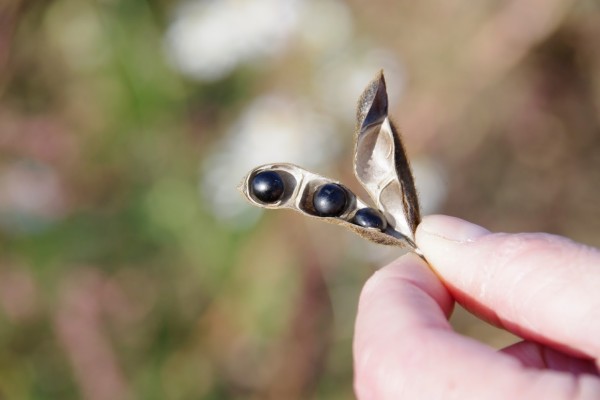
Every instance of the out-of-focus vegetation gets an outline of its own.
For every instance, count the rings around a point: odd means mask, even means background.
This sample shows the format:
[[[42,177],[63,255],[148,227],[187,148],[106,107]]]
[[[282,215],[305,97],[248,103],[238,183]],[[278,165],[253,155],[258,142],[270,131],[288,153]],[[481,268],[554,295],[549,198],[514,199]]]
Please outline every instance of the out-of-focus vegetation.
[[[332,0],[194,0],[178,3],[158,0],[3,0],[0,9],[0,397],[10,399],[309,399],[344,399],[352,397],[351,339],[355,308],[361,285],[374,269],[398,255],[397,251],[363,243],[349,233],[284,211],[261,214],[244,204],[234,188],[246,170],[262,162],[293,161],[356,186],[351,171],[354,101],[379,68],[385,68],[392,97],[392,113],[404,132],[405,145],[412,159],[425,210],[459,216],[499,231],[549,231],[600,247],[600,4],[596,1],[553,0],[467,1],[436,2]],[[499,347],[512,339],[458,312],[454,319],[456,328]]]

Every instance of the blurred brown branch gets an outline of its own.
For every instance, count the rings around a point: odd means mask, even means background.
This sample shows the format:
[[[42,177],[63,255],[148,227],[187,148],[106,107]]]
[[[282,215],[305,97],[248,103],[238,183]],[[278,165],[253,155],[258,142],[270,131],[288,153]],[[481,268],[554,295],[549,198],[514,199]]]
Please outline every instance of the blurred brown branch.
[[[14,43],[14,36],[21,16],[25,8],[25,0],[8,0],[0,4],[0,95],[2,94],[3,88],[10,78],[7,67],[9,62],[11,50]]]
[[[329,347],[329,342],[332,326],[332,307],[324,274],[324,267],[318,254],[307,239],[309,234],[303,226],[288,233],[289,239],[294,245],[294,250],[301,262],[300,266],[300,290],[298,298],[286,331],[271,362],[276,366],[275,371],[269,383],[259,398],[264,399],[278,399],[301,400],[313,397],[315,389],[323,370]]]
[[[114,349],[107,335],[102,313],[101,292],[104,281],[103,277],[93,270],[85,269],[74,274],[64,287],[58,312],[55,321],[55,328],[58,339],[64,350],[72,366],[75,378],[80,388],[82,397],[89,400],[122,400],[130,398],[128,386]]]
[[[502,9],[483,22],[470,41],[459,46],[461,50],[444,76],[447,88],[443,91],[436,88],[413,94],[409,93],[410,103],[403,113],[406,117],[401,122],[407,132],[418,132],[414,139],[417,148],[431,146],[444,132],[444,128],[456,121],[483,90],[501,79],[513,68],[538,44],[555,32],[573,5],[574,0],[514,0],[502,4]]]

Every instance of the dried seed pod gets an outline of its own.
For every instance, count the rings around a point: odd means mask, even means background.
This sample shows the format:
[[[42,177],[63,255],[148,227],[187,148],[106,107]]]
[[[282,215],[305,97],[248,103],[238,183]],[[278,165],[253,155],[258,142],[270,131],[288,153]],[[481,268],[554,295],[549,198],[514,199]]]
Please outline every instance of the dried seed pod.
[[[249,172],[240,184],[239,189],[251,203],[260,207],[272,209],[291,209],[308,216],[318,218],[324,221],[346,227],[366,239],[379,244],[416,247],[412,242],[388,225],[384,230],[359,225],[353,220],[357,210],[370,207],[367,203],[358,197],[349,189],[341,183],[317,174],[313,173],[295,165],[287,163],[276,163],[263,165],[255,168]],[[323,217],[314,207],[314,197],[320,187],[329,184],[335,184],[344,190],[347,196],[347,201],[345,209],[339,216]],[[264,202],[259,199],[251,191],[253,178],[265,171],[276,172],[282,179],[284,183],[284,193],[280,200],[272,203]]]
[[[246,175],[239,188],[244,195],[252,204],[266,208],[286,208],[348,228],[364,238],[376,243],[408,247],[420,254],[414,242],[414,234],[420,219],[418,199],[411,170],[398,132],[389,119],[387,94],[384,77],[381,72],[366,88],[359,100],[357,111],[357,127],[355,137],[354,173],[375,204],[374,208],[358,197],[343,184],[288,163],[276,163],[256,167]]]
[[[404,149],[398,131],[388,117],[388,101],[384,77],[381,72],[378,77],[369,84],[359,100],[357,112],[357,124],[355,142],[354,170],[357,178],[373,200],[379,210],[383,210],[389,222],[401,233],[414,241],[414,235],[416,228],[420,222],[420,215],[418,199],[410,166]]]

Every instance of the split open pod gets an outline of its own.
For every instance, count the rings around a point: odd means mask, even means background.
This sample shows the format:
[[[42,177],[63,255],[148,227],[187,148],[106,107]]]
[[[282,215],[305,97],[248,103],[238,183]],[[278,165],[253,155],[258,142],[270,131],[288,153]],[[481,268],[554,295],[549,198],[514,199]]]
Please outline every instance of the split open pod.
[[[398,131],[388,117],[388,100],[384,76],[381,72],[365,89],[358,102],[355,139],[354,168],[355,175],[370,197],[370,203],[359,198],[349,189],[341,183],[288,163],[276,163],[263,165],[255,168],[246,175],[239,188],[250,203],[260,207],[272,209],[286,208],[342,226],[375,243],[407,247],[421,255],[414,242],[415,230],[420,221],[419,203],[410,166]]]

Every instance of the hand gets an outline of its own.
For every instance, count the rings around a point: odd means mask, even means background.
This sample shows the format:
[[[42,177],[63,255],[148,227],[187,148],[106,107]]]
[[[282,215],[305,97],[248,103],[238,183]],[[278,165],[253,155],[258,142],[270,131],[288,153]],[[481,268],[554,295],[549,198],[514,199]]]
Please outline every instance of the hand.
[[[546,234],[493,234],[480,227],[458,219],[443,216],[425,218],[417,230],[416,241],[431,266],[412,253],[404,256],[374,274],[366,284],[361,295],[354,338],[355,390],[360,400],[453,398],[463,399],[600,399],[600,251],[557,236]],[[522,337],[523,341],[499,351],[454,332],[448,321],[455,300],[480,318]]]

